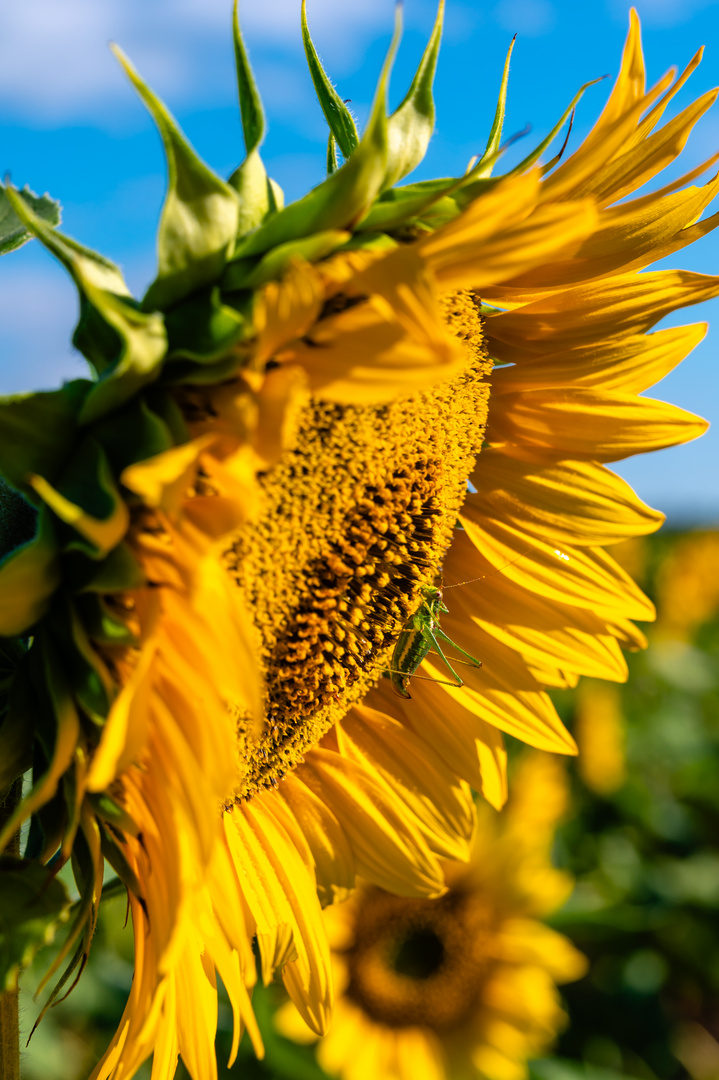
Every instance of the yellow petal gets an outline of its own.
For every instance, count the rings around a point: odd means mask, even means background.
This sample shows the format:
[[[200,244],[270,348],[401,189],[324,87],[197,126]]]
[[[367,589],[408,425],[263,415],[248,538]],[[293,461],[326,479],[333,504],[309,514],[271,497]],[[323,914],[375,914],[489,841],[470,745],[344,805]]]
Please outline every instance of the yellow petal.
[[[492,395],[572,386],[577,389],[598,388],[604,391],[619,391],[627,393],[640,393],[657,383],[676,367],[704,339],[708,327],[705,322],[686,326],[666,329],[647,335],[623,335],[594,342],[583,343],[560,353],[537,357],[524,357],[525,362],[495,368],[492,374]]]
[[[576,754],[576,744],[560,720],[551,701],[532,677],[519,656],[478,630],[476,646],[481,656],[483,666],[481,670],[463,669],[464,685],[460,688],[438,684],[447,674],[437,665],[425,662],[421,671],[436,682],[423,682],[420,690],[413,686],[412,695],[433,701],[436,708],[452,709],[456,723],[469,724],[472,716],[537,748],[565,754]],[[441,695],[449,695],[452,705]]]
[[[273,936],[283,921],[291,928],[297,959],[286,964],[283,976],[288,990],[306,1023],[321,1035],[326,1028],[332,1008],[329,952],[313,878],[287,833],[267,805],[268,799],[259,796],[235,808],[233,815],[225,815],[226,833],[238,872],[246,888],[247,903],[258,925],[258,935]]]
[[[471,793],[442,763],[434,758],[432,747],[389,715],[363,705],[355,705],[337,726],[338,743],[341,754],[372,768],[385,788],[397,795],[413,814],[432,850],[446,858],[466,860],[476,821]]]
[[[432,897],[442,895],[444,888],[442,871],[417,827],[406,812],[402,812],[401,802],[385,791],[366,768],[324,748],[315,748],[306,755],[305,764],[298,767],[299,777],[331,808],[342,825],[352,848],[358,873],[384,888],[399,895]]]
[[[502,306],[505,299],[513,306],[538,300],[553,287],[570,285],[620,272],[624,273],[641,268],[685,247],[715,228],[719,220],[716,214],[704,221],[694,224],[719,190],[719,179],[715,178],[701,188],[693,187],[665,196],[654,193],[605,210],[599,215],[596,230],[582,242],[570,259],[558,257],[497,287],[484,292]]]
[[[520,587],[558,601],[590,609],[603,618],[632,618],[651,621],[655,615],[654,608],[628,575],[601,548],[557,548],[543,540],[498,521],[481,519],[470,504],[461,520],[469,538],[481,553],[508,578]]]
[[[458,342],[446,335],[441,352],[428,334],[411,334],[396,318],[388,319],[385,304],[375,304],[371,298],[335,315],[330,315],[316,324],[308,335],[279,354],[280,361],[301,364],[307,373],[310,389],[320,399],[355,404],[378,404],[391,400],[401,393],[413,393],[458,374],[468,361]]]
[[[405,720],[432,743],[435,753],[442,758],[453,772],[483,794],[489,803],[497,809],[502,807],[507,797],[507,756],[502,736],[498,729],[476,717],[470,717],[467,723],[465,716],[452,706],[448,709],[446,699],[440,708],[435,708],[434,703],[413,691],[412,704],[405,712]],[[377,704],[386,712],[394,703],[388,701],[389,692],[380,687],[371,691],[366,700],[368,704]],[[399,701],[395,708],[403,709]]]
[[[490,575],[475,585],[460,589],[450,597],[444,593],[455,619],[472,623],[510,648],[519,652],[528,664],[560,668],[564,671],[622,681],[626,678],[627,667],[615,638],[607,631],[606,624],[590,610],[573,607],[519,589],[500,574]]]
[[[494,449],[487,449],[482,452],[470,480],[478,492],[467,497],[468,513],[494,518],[555,543],[605,545],[654,531],[661,526],[665,515],[646,506],[623,479],[595,462],[561,462],[540,464]],[[485,571],[481,568],[470,577]]]
[[[280,282],[269,282],[255,298],[254,323],[257,332],[256,355],[257,361],[261,363],[273,357],[280,347],[295,339],[300,338],[310,329],[319,314],[324,298],[324,291],[320,277],[311,265],[303,263],[294,263]]]
[[[621,334],[645,332],[666,314],[687,305],[703,301],[719,294],[719,278],[685,271],[650,271],[639,274],[632,273],[555,292],[522,308],[488,318],[486,324],[490,354],[503,362],[520,362],[527,354],[548,355],[589,342],[595,343],[603,336],[614,338]]]
[[[278,798],[284,799],[294,816],[306,839],[312,853],[320,898],[324,905],[346,899],[354,885],[355,877],[355,862],[350,845],[339,822],[327,804],[302,782],[296,773],[288,773],[279,785]]]
[[[702,418],[663,402],[614,391],[565,389],[560,392],[534,391],[503,395],[493,401],[490,416],[491,438],[513,442],[561,457],[605,461],[615,461],[637,453],[644,453],[689,441],[700,436],[710,426]]]

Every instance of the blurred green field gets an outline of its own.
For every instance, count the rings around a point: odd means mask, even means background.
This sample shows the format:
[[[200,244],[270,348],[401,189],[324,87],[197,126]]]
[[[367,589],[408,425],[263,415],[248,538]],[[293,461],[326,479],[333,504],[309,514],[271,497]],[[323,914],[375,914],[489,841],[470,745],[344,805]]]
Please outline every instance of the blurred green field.
[[[555,1048],[555,1057],[532,1063],[531,1080],[615,1080],[618,1075],[654,1080],[717,1080],[719,1076],[719,531],[668,533],[612,549],[658,605],[659,621],[647,629],[650,650],[629,656],[629,681],[621,687],[583,679],[578,688],[554,694],[561,716],[580,742],[580,758],[570,762],[573,809],[556,837],[555,863],[571,871],[578,883],[568,903],[551,921],[591,959],[587,977],[562,989],[571,1022]],[[50,1009],[22,1056],[23,1080],[80,1080],[89,1075],[117,1025],[132,978],[132,944],[122,899],[104,902],[89,967],[67,1000]],[[231,1074],[224,1066],[230,1046],[230,1008],[221,1005],[218,1045],[219,1076],[297,1080],[322,1080],[312,1049],[296,1047],[272,1031],[272,1012],[283,999],[279,986],[256,993],[256,1008],[268,1049],[264,1064],[256,1062],[245,1040]],[[21,1019],[26,1038],[40,1007],[32,995],[53,951],[47,948],[21,982]],[[149,1065],[138,1076],[149,1079]]]

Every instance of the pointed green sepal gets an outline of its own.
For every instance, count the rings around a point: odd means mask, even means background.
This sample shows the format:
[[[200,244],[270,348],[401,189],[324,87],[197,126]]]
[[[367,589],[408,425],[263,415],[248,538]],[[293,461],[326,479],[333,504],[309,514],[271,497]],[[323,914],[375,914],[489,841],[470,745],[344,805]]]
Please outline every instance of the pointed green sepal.
[[[260,96],[249,61],[239,22],[238,0],[235,0],[233,8],[233,37],[240,111],[246,151],[246,158],[230,177],[228,183],[239,195],[238,237],[242,237],[262,223],[268,215],[279,207],[272,181],[268,177],[259,153],[259,147],[265,135],[265,119]]]
[[[215,280],[219,275],[234,245],[238,226],[239,205],[237,193],[214,173],[196,154],[180,131],[174,119],[164,105],[145,84],[118,46],[113,46],[113,51],[151,114],[159,130],[166,152],[168,172],[168,187],[158,234],[158,276],[149,288],[142,305],[145,311],[166,308],[198,288]]]
[[[339,162],[337,154],[337,143],[334,136],[331,132],[328,138],[326,164],[326,169],[328,176],[336,172],[339,167]]]
[[[146,577],[128,545],[124,541],[106,555],[105,559],[98,563],[82,559],[77,568],[68,569],[68,584],[73,591],[79,593],[89,592],[102,594],[119,592],[139,588],[146,584]]]
[[[16,987],[19,972],[27,968],[40,948],[52,942],[59,926],[67,921],[70,908],[70,899],[63,884],[46,867],[36,863],[6,856],[0,860],[0,990],[9,991]]]
[[[18,214],[12,203],[8,198],[5,187],[0,182],[0,255],[6,254],[16,249],[32,238],[32,233]],[[32,212],[37,217],[44,221],[50,226],[57,226],[60,222],[60,205],[48,195],[36,196],[27,185],[17,193],[19,198]]]
[[[8,188],[7,197],[27,227],[66,268],[73,278],[80,294],[81,315],[72,341],[100,375],[100,381],[89,391],[80,415],[80,423],[91,422],[121,404],[145,384],[157,378],[166,349],[166,340],[162,317],[159,313],[146,314],[138,310],[117,267],[96,253],[59,233],[26,206],[17,191]]]
[[[98,726],[103,726],[116,690],[115,685],[105,664],[91,642],[75,607],[60,593],[48,615],[47,624],[52,636],[52,643],[74,697],[74,701],[88,718]]]
[[[320,260],[347,242],[351,235],[348,231],[335,229],[318,232],[301,239],[278,245],[261,258],[259,262],[249,259],[243,259],[229,264],[222,281],[223,289],[232,290],[248,288],[255,289],[271,280],[279,278],[292,261],[298,259],[311,263]]]
[[[107,296],[130,298],[130,294],[119,269],[110,261],[53,228],[26,205],[17,190],[8,186],[6,195],[17,215],[29,230],[64,266],[72,277],[80,293],[81,313],[73,341],[99,374],[116,361],[121,345],[114,327],[106,322],[96,302]],[[92,300],[88,295],[88,289],[93,295]]]
[[[158,312],[144,313],[123,298],[88,288],[87,296],[118,336],[120,348],[116,362],[104,371],[99,380],[89,392],[80,413],[80,422],[88,425],[123,404],[144,386],[153,381],[160,375],[167,348],[167,336],[162,315]]]
[[[238,246],[236,252],[238,258],[262,254],[279,245],[310,236],[314,233],[335,229],[350,229],[365,213],[380,191],[386,174],[388,150],[386,104],[388,79],[396,51],[401,27],[398,16],[395,31],[379,80],[368,124],[357,148],[341,168],[303,198],[270,217],[267,222]]]
[[[126,888],[136,897],[141,900],[144,898],[139,880],[129,864],[122,849],[114,838],[110,829],[101,826],[100,831],[102,853],[104,857],[116,873]]]
[[[360,140],[355,122],[350,111],[335,90],[322,65],[311,38],[307,22],[306,9],[306,0],[302,0],[301,11],[302,34],[306,58],[315,90],[325,118],[344,158],[347,159],[358,147]],[[328,168],[328,173],[334,171]]]
[[[442,32],[444,9],[444,0],[440,0],[433,31],[407,94],[402,102],[388,120],[388,133],[389,147],[387,172],[384,183],[384,188],[390,188],[399,180],[409,173],[423,160],[434,128],[435,110],[432,90]]]
[[[515,175],[525,171],[533,166],[539,159],[543,153],[558,135],[565,122],[569,119],[579,101],[588,88],[604,80],[607,76],[603,76],[583,84],[577,92],[559,119],[545,139],[526,157],[506,175]]]
[[[160,416],[156,410],[150,407],[146,394],[135,398],[94,429],[94,436],[105,450],[115,475],[119,476],[127,466],[161,453],[187,438],[186,430],[182,430],[180,439],[175,437],[165,417]]]
[[[118,831],[137,838],[140,830],[133,818],[106,792],[94,793],[86,794],[88,799],[98,817],[110,826],[113,831]]]
[[[493,124],[488,139],[485,151],[477,165],[478,171],[478,178],[491,176],[492,167],[501,144],[505,113],[510,63],[517,36],[516,33],[512,39],[506,56]],[[487,159],[492,159],[491,163]]]
[[[238,0],[233,1],[233,39],[239,102],[244,139],[247,155],[260,146],[265,134],[265,119],[261,99],[251,67],[244,42],[239,21]]]
[[[91,437],[86,437],[69,460],[56,487],[40,474],[32,475],[30,482],[34,490],[59,519],[74,531],[64,546],[64,551],[79,551],[93,559],[101,559],[123,539],[129,524],[129,511],[118,490],[106,455],[98,441]]]

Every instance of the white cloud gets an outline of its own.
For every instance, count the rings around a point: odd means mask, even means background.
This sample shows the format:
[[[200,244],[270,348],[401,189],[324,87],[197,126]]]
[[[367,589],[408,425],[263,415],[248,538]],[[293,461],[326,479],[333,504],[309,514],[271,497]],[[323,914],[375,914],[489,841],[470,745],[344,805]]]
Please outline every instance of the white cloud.
[[[231,38],[231,0],[61,0],[26,0],[22,3],[4,5],[0,26],[0,108],[4,115],[46,123],[110,120],[108,113],[127,112],[132,99],[123,76],[107,47],[110,40],[119,42],[146,79],[162,95],[181,101],[189,97],[202,103],[226,100],[233,76]],[[310,9],[311,26],[319,48],[338,74],[356,64],[368,41],[380,34],[390,35],[393,18],[393,0],[366,0],[350,5],[331,0],[311,0]],[[264,61],[283,56],[296,68],[301,58],[299,0],[252,0],[243,4],[242,21],[255,63],[260,70]],[[425,15],[426,0],[414,4],[413,17]]]
[[[556,22],[554,7],[548,0],[502,0],[493,11],[493,16],[502,28],[510,32],[529,37],[540,36],[550,31]]]

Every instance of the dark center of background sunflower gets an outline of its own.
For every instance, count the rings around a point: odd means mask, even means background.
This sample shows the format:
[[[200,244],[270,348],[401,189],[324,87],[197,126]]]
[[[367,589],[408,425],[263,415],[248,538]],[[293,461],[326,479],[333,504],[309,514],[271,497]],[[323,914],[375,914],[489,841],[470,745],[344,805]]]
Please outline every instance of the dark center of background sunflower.
[[[238,735],[248,774],[236,797],[245,798],[276,783],[378,679],[405,622],[418,609],[424,588],[434,582],[448,547],[485,429],[489,389],[485,379],[491,366],[483,344],[478,300],[464,292],[445,300],[447,325],[468,345],[468,365],[461,375],[426,392],[379,407],[353,407],[310,401],[302,414],[295,445],[262,480],[266,508],[259,519],[244,528],[227,554],[227,564],[253,613],[266,684],[266,729],[259,742],[251,741],[244,718],[238,719]]]
[[[465,1023],[473,1014],[490,968],[488,944],[492,936],[491,915],[479,896],[451,890],[445,897],[432,901],[398,898],[375,888],[363,890],[361,897],[354,902],[353,944],[345,953],[349,978],[346,994],[374,1021],[391,1027],[426,1026],[438,1031],[454,1029]]]
[[[441,939],[432,928],[418,928],[410,933],[406,938],[399,943],[393,967],[397,974],[420,980],[430,978],[440,970],[444,958],[445,948]]]

